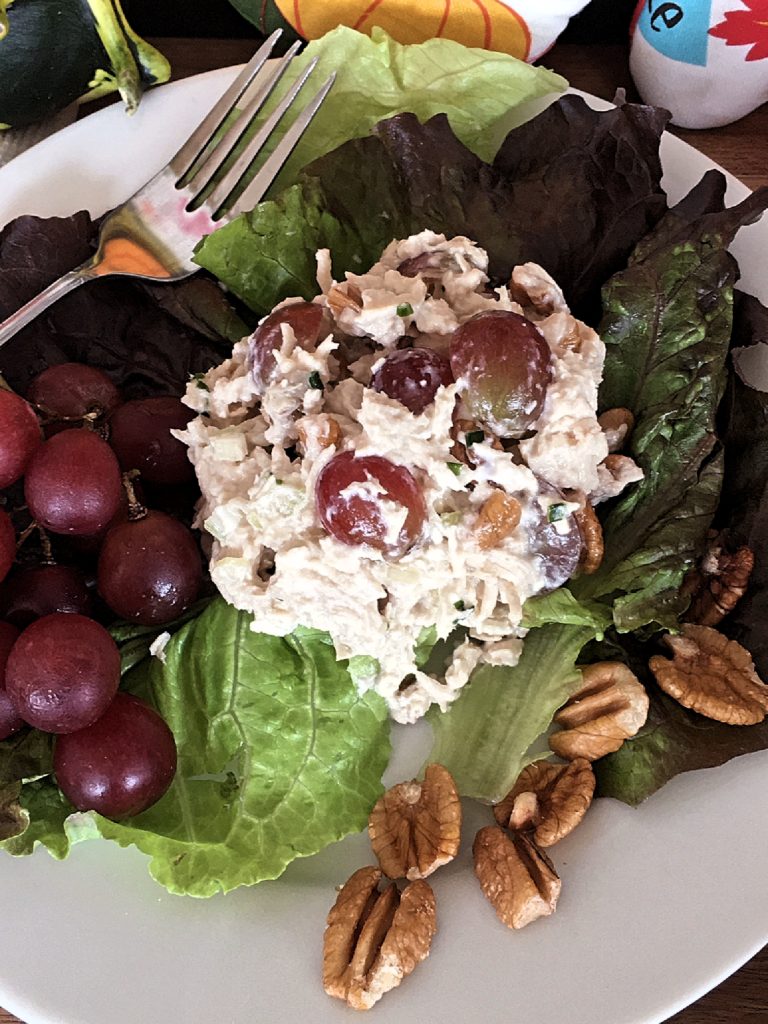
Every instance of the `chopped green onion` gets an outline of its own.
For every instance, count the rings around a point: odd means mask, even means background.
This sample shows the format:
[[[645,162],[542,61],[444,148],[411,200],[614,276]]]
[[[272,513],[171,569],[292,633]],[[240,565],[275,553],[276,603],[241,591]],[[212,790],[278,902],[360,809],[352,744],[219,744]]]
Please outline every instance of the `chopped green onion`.
[[[465,443],[467,447],[473,445],[473,444],[482,442],[485,438],[485,433],[481,430],[476,430],[465,433]]]
[[[193,380],[198,388],[207,392],[211,390],[204,379],[205,374],[201,372],[190,376],[190,380]]]
[[[547,512],[547,518],[549,523],[554,523],[565,519],[567,515],[567,508],[566,504],[561,502],[562,503],[555,503],[550,505]]]
[[[457,462],[449,462],[445,465],[455,474],[453,475],[459,476],[462,468],[462,464]]]
[[[309,376],[308,380],[310,388],[318,390],[323,390],[324,386],[322,380],[318,371],[313,371]]]
[[[454,607],[456,610],[463,611],[467,609],[465,603],[461,598],[454,603]]]
[[[396,311],[398,316],[402,317],[406,317],[412,315],[414,311],[412,305],[409,303],[403,303],[398,305]]]

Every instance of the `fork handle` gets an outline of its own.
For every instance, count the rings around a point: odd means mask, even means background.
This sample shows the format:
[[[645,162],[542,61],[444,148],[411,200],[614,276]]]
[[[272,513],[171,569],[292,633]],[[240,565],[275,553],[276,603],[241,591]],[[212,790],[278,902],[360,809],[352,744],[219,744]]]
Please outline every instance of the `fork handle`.
[[[2,346],[41,313],[62,297],[93,277],[93,264],[89,262],[65,274],[50,285],[15,312],[0,324],[0,346]]]

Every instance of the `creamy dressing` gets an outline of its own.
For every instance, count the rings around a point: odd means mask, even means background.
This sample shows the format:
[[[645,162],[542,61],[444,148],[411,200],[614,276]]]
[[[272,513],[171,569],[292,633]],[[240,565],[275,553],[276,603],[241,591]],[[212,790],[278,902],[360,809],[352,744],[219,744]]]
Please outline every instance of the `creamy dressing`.
[[[301,347],[289,325],[281,325],[282,340],[267,384],[251,374],[248,338],[236,344],[231,358],[188,385],[185,401],[200,414],[177,436],[186,442],[203,492],[196,523],[211,535],[210,574],[225,599],[254,615],[253,630],[284,636],[301,624],[330,632],[339,659],[362,658],[367,670],[355,676],[360,688],[373,688],[385,698],[396,721],[414,722],[433,704],[446,709],[480,663],[514,666],[523,647],[522,611],[525,600],[547,588],[547,566],[531,539],[553,501],[552,491],[605,492],[607,443],[595,416],[605,348],[595,332],[572,317],[555,282],[536,264],[516,268],[509,287],[488,291],[487,254],[464,237],[448,239],[428,231],[390,244],[370,272],[333,282],[327,252],[318,253],[319,304],[324,308],[324,323],[316,346]],[[533,320],[550,347],[552,378],[533,435],[505,450],[490,436],[475,441],[466,462],[456,460],[454,418],[463,382],[439,387],[434,400],[417,416],[398,401],[368,386],[378,363],[407,336],[417,345],[446,352],[451,332],[475,314],[492,308],[520,313]],[[368,545],[346,545],[325,530],[315,503],[315,485],[324,467],[340,451],[379,456],[409,470],[423,493],[427,516],[418,542],[396,559]],[[481,546],[478,529],[486,502],[500,488],[520,504],[520,524],[491,547]],[[439,638],[447,638],[459,625],[466,632],[442,672],[429,675],[417,664],[415,648],[424,631],[434,627]],[[399,537],[407,512],[372,479],[350,485],[340,496],[376,501],[390,541]],[[577,529],[572,514],[579,502],[563,500],[553,531],[561,535]],[[367,348],[343,370],[342,352],[349,339],[367,339]],[[413,277],[397,270],[404,265],[422,269]],[[541,478],[551,485],[542,498]]]

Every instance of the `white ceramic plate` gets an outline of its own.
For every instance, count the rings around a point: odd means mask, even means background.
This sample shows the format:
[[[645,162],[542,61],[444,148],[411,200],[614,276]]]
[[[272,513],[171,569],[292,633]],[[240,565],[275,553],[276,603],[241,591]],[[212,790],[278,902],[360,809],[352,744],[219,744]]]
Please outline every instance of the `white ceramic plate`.
[[[768,751],[742,758],[720,769],[679,777],[637,811],[612,801],[598,801],[581,827],[554,852],[565,885],[556,916],[515,934],[504,929],[480,894],[471,867],[468,840],[459,859],[434,877],[440,926],[430,958],[402,988],[387,996],[374,1012],[377,1023],[461,1024],[478,1019],[491,1024],[656,1024],[703,994],[753,955],[768,938],[768,888],[765,884],[768,843]],[[102,841],[83,844],[61,865],[41,851],[26,859],[0,858],[0,1003],[31,1024],[199,1024],[299,1024],[338,1024],[354,1013],[324,995],[320,983],[321,935],[335,887],[371,857],[364,837],[353,837],[313,858],[295,863],[280,880],[205,901],[169,896],[150,880],[141,854]],[[0,171],[0,225],[19,214],[64,215],[85,207],[96,215],[123,200],[163,164],[233,76],[228,69],[170,85],[148,95],[131,121],[116,107],[98,113],[48,139]],[[662,145],[667,187],[674,201],[713,164],[707,158],[670,136]],[[737,246],[746,288],[768,301],[768,280],[765,275],[768,222],[743,231]],[[428,746],[427,727],[398,734],[398,760],[391,782],[416,771]],[[475,806],[467,817],[465,837],[488,820],[488,811]],[[748,190],[730,178],[730,200],[741,199]]]

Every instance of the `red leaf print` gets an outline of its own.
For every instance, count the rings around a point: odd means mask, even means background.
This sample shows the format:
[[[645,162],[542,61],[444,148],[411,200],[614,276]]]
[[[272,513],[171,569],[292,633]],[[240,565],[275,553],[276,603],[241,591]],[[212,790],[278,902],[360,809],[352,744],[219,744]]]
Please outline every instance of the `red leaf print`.
[[[722,39],[730,46],[741,46],[750,45],[751,47],[745,58],[746,61],[754,61],[768,58],[768,0],[742,0],[749,10],[729,11],[725,12],[725,20],[709,29],[709,34]]]

